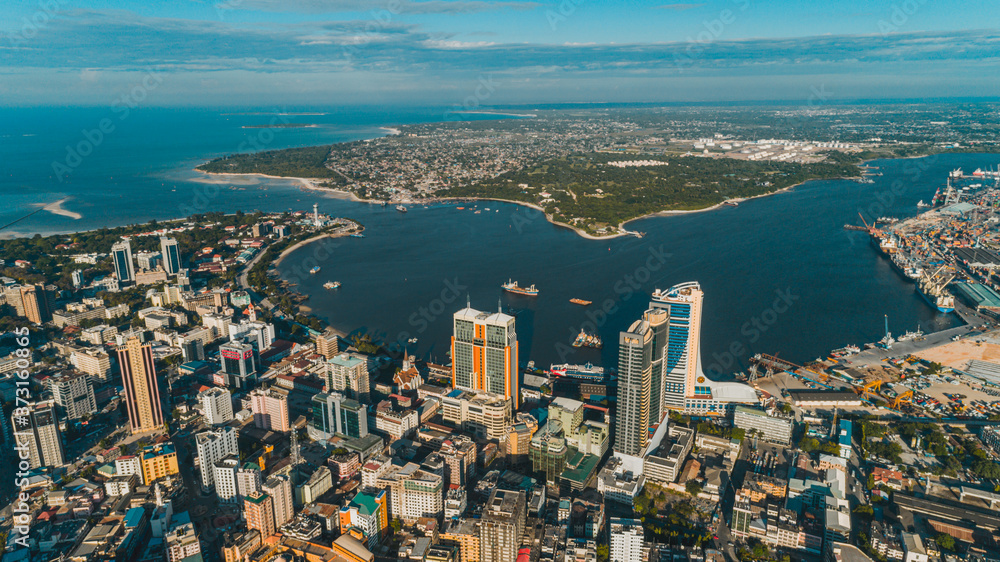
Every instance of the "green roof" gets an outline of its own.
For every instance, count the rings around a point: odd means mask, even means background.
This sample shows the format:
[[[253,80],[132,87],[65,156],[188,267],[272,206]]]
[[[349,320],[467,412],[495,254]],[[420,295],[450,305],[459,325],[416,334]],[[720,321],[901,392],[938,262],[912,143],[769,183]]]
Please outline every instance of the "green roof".
[[[380,506],[375,496],[360,491],[354,498],[351,503],[357,507],[359,512],[364,515],[369,517],[376,513],[379,510]]]
[[[1000,295],[989,287],[979,283],[954,283],[953,287],[960,295],[973,302],[978,307],[1000,307]]]
[[[585,454],[575,451],[567,461],[567,468],[561,473],[561,478],[582,485],[586,483],[596,472],[600,459],[597,455]]]

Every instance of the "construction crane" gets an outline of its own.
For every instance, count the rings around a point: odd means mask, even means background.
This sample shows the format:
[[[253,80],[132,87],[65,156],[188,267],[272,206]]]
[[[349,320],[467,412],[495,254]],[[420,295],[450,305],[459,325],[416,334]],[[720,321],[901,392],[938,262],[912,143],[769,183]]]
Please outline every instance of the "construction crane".
[[[912,390],[907,391],[898,395],[891,404],[891,409],[898,410],[903,403],[912,403],[912,399],[914,394]]]
[[[874,395],[871,390],[878,392],[881,390],[882,382],[881,380],[874,380],[864,384],[862,387],[856,389],[863,399],[870,400]]]

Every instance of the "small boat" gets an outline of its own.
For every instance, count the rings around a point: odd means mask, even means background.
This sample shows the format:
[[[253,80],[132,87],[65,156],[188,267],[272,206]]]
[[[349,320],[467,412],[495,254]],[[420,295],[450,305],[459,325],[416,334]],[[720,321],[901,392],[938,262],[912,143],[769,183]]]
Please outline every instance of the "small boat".
[[[585,306],[592,304],[592,301],[576,298],[572,298],[569,302],[580,305]]]
[[[339,288],[342,284],[338,281],[329,281],[325,283],[324,283],[323,287],[329,290]]]
[[[408,212],[408,208],[402,205],[398,205],[396,208],[397,211],[404,213]]]
[[[309,271],[310,274],[315,274],[319,272],[321,268],[319,267],[321,266],[316,266],[312,268]]]
[[[416,344],[418,342],[418,338],[414,338],[416,337],[408,339],[408,343],[412,344]]]
[[[464,206],[460,206],[456,208],[459,210],[464,210],[465,208]]]
[[[366,237],[362,234],[352,234],[349,236],[356,238],[363,238]]]
[[[917,203],[917,207],[919,208],[923,208],[930,207],[930,205],[926,203],[922,200],[921,200]]]
[[[520,287],[517,282],[513,282],[510,278],[507,283],[501,285],[502,289],[511,293],[529,296],[537,296],[539,292],[533,283],[530,287],[524,288]]]
[[[739,205],[738,201],[731,200],[727,200],[723,202],[723,205],[735,207]]]
[[[481,211],[479,210],[477,210],[473,213],[476,214],[481,214]]]
[[[602,341],[599,336],[588,334],[582,329],[580,333],[574,341],[572,345],[575,347],[585,347],[597,349],[600,349],[603,345]]]

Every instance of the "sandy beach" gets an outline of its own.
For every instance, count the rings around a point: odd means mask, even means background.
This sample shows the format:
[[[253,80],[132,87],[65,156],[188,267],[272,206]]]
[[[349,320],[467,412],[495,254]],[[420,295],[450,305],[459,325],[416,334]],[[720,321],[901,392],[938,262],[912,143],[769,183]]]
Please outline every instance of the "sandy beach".
[[[67,210],[61,206],[72,198],[67,197],[57,201],[46,205],[36,204],[37,205],[42,206],[42,209],[56,215],[63,216],[77,220],[81,219],[82,215],[79,213]]]

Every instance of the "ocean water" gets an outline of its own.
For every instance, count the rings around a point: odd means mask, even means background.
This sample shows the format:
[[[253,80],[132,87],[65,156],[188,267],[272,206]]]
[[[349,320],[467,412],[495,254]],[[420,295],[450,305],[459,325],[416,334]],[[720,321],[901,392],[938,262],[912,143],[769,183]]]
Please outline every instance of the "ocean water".
[[[516,315],[522,363],[533,359],[540,365],[565,361],[616,365],[618,334],[642,314],[654,289],[697,280],[705,291],[701,354],[707,370],[726,374],[744,369],[751,354],[766,351],[799,363],[825,354],[833,347],[879,340],[887,313],[892,331],[945,329],[959,323],[954,315],[942,315],[924,303],[915,290],[869,243],[865,233],[844,230],[842,225],[884,215],[904,217],[918,213],[917,200],[929,200],[950,169],[995,166],[998,155],[943,155],[928,159],[874,161],[884,174],[872,185],[846,181],[813,181],[789,191],[708,212],[636,220],[628,226],[647,235],[594,242],[550,223],[529,208],[492,202],[416,205],[404,214],[388,207],[351,202],[304,189],[295,181],[263,179],[213,185],[192,168],[200,162],[232,152],[350,141],[384,134],[382,127],[440,120],[446,112],[433,108],[393,111],[324,108],[321,115],[288,115],[296,110],[138,109],[126,115],[107,108],[0,109],[0,226],[27,217],[0,232],[4,236],[69,232],[183,216],[191,212],[310,209],[315,202],[324,213],[355,218],[367,226],[365,237],[307,246],[291,254],[280,266],[281,275],[297,284],[314,313],[347,332],[368,332],[429,359],[446,360],[453,313],[469,301],[482,310],[501,308]],[[599,334],[607,345],[601,350],[574,349],[569,345],[581,328]],[[499,285],[509,279],[539,286],[538,298],[505,295]],[[287,122],[315,124],[312,128],[250,129],[243,127]],[[38,210],[40,206],[63,200],[64,215]],[[327,279],[344,283],[336,292],[321,288]],[[568,303],[573,297],[594,301],[588,308]],[[303,273],[315,264],[322,267],[316,276]]]

